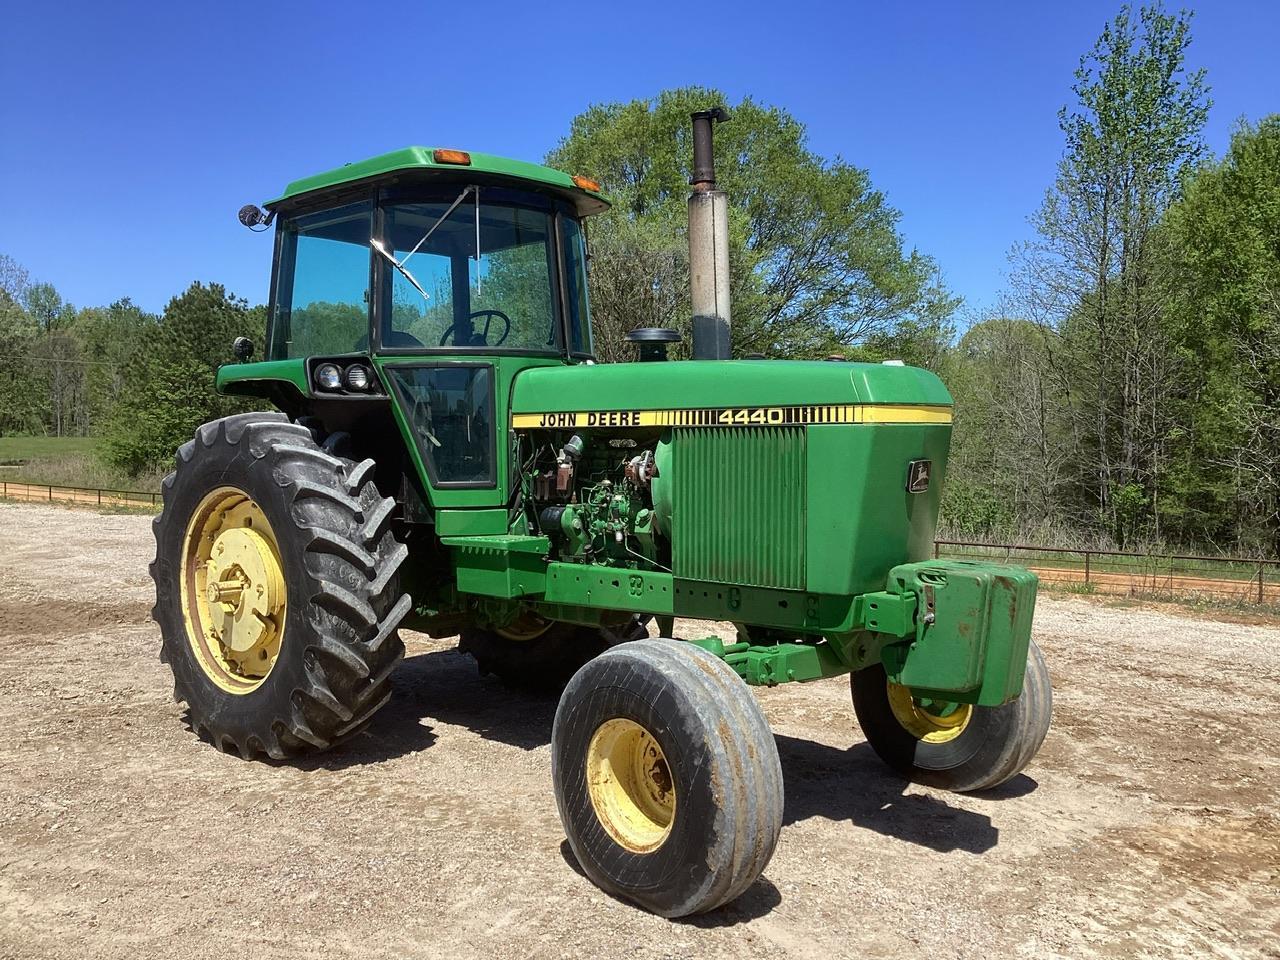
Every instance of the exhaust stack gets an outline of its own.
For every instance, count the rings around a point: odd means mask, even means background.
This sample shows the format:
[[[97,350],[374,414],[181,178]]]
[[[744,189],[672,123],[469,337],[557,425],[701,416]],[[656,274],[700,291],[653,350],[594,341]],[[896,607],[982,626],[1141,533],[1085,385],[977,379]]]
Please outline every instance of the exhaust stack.
[[[693,113],[694,156],[693,191],[689,199],[689,257],[693,322],[692,359],[729,359],[731,355],[730,340],[730,289],[727,194],[716,189],[713,144],[714,123],[728,121],[728,114],[722,107]]]

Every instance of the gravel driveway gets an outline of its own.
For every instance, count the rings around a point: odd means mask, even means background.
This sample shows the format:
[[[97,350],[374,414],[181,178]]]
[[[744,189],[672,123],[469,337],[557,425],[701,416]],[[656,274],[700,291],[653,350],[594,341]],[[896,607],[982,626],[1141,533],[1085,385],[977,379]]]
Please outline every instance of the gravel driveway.
[[[776,856],[760,881],[733,906],[691,921],[670,923],[607,897],[580,875],[564,841],[550,791],[548,741],[554,703],[508,692],[445,642],[406,633],[409,656],[396,675],[394,700],[359,739],[314,762],[286,765],[242,762],[198,741],[181,720],[151,621],[149,518],[25,504],[0,504],[0,886],[0,957],[470,958],[577,957],[1023,957],[1280,958],[1280,743],[1271,724],[1280,712],[1280,628],[1208,621],[1161,608],[1115,607],[1081,599],[1040,599],[1035,631],[1054,671],[1056,712],[1046,746],[1025,774],[990,796],[963,797],[903,784],[881,768],[854,724],[847,685],[838,680],[757,691],[776,734],[786,777],[786,819]]]

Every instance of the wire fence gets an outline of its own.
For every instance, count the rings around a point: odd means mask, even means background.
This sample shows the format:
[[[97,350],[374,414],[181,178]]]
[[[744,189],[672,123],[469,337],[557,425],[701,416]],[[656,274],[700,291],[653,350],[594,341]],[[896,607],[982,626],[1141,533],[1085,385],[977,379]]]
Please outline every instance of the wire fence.
[[[1280,605],[1280,559],[1163,554],[938,539],[934,545],[934,556],[956,559],[979,559],[1013,563],[1034,570],[1044,584],[1085,593],[1131,596],[1216,599]],[[158,509],[161,500],[159,491],[137,491],[9,481],[0,481],[0,499],[37,502],[134,507]]]
[[[42,484],[14,481],[0,481],[0,499],[8,499],[26,502],[54,502],[106,506],[158,507],[160,503],[159,491],[150,492]]]
[[[937,540],[934,546],[934,557],[993,560],[1014,563],[1034,570],[1045,584],[1079,592],[1111,595],[1228,600],[1280,605],[1280,560],[1256,558],[1163,554],[963,541]]]

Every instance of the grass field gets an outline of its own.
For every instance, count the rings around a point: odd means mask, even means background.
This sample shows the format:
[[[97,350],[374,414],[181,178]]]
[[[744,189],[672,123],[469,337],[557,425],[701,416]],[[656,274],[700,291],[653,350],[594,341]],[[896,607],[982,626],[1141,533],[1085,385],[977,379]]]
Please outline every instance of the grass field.
[[[75,455],[90,455],[96,453],[97,439],[88,437],[0,437],[0,466],[23,461],[42,461],[55,460]]]
[[[9,436],[0,438],[0,480],[84,487],[150,491],[158,488],[161,474],[133,477],[112,467],[99,457],[99,440],[89,437],[42,437]]]

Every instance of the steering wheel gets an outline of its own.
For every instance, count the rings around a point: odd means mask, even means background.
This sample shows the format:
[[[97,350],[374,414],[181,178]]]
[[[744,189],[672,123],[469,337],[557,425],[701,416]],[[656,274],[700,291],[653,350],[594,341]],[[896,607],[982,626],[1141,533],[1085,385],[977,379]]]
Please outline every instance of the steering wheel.
[[[470,343],[459,343],[458,346],[496,346],[502,344],[509,336],[511,329],[511,321],[508,315],[499,310],[493,309],[474,311],[468,318],[467,325],[471,326],[471,322],[482,317],[486,319],[482,330],[476,333],[473,329]],[[501,319],[504,324],[504,328],[500,337],[490,344],[488,337],[494,317]],[[444,331],[440,340],[440,345],[444,346],[452,336],[456,337],[458,324],[454,324]]]

